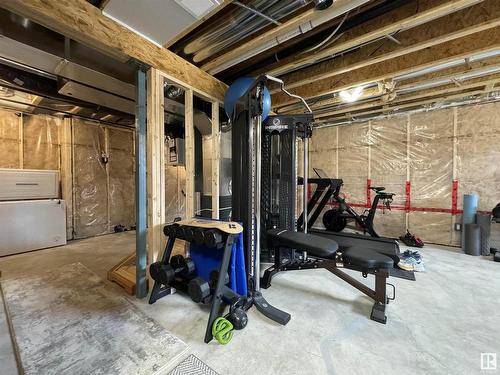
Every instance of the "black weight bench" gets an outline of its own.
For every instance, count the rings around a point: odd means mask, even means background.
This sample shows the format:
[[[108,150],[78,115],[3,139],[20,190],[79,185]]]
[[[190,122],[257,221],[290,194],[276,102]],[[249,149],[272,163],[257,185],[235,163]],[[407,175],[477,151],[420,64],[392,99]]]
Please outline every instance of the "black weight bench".
[[[324,268],[356,288],[375,301],[371,315],[371,319],[381,323],[386,323],[385,307],[389,300],[386,291],[387,279],[389,275],[389,270],[393,268],[395,262],[389,257],[369,249],[348,248],[341,252],[336,242],[327,238],[301,232],[295,232],[287,230],[274,229],[267,232],[267,239],[269,243],[269,248],[274,250],[274,265],[266,270],[262,279],[261,285],[264,289],[270,287],[272,278],[281,271]],[[341,270],[341,268],[351,269],[362,272],[364,278],[369,274],[375,275],[375,289],[370,288]],[[281,250],[293,250],[302,252],[303,256],[297,259],[283,259]]]

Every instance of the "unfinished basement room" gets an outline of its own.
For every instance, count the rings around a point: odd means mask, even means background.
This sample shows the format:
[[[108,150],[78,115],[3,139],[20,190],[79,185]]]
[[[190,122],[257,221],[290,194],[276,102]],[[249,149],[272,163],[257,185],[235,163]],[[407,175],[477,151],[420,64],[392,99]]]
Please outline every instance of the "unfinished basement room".
[[[442,375],[500,374],[500,0],[0,0],[0,375],[140,374],[145,375],[369,375],[374,374]]]

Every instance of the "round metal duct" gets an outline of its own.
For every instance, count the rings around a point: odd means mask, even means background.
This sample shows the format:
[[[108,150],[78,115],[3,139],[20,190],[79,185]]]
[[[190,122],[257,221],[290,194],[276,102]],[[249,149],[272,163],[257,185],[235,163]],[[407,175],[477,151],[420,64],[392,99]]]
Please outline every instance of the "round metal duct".
[[[314,0],[315,6],[316,9],[321,10],[327,9],[329,7],[333,4],[333,0]]]

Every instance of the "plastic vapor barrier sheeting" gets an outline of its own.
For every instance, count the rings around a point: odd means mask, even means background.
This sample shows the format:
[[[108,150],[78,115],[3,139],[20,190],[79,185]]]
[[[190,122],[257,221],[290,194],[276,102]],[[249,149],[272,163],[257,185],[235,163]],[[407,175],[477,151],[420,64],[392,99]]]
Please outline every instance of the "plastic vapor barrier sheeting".
[[[487,104],[407,114],[360,123],[315,129],[310,145],[310,174],[314,175],[312,168],[321,168],[332,177],[344,179],[344,185],[341,191],[358,212],[366,211],[375,194],[367,191],[367,186],[384,186],[387,192],[396,192],[391,212],[380,207],[375,218],[375,228],[381,235],[395,237],[403,235],[407,229],[425,241],[434,243],[459,245],[461,234],[454,230],[454,223],[461,223],[463,195],[473,193],[479,196],[478,211],[490,211],[500,199],[498,188],[500,184],[500,169],[497,164],[500,159],[500,103]]]
[[[20,115],[14,112],[2,110],[0,110],[0,168],[21,168],[20,163],[20,133]]]
[[[133,133],[129,131],[103,127],[99,123],[77,119],[73,119],[73,172],[74,206],[74,226],[75,238],[81,238],[100,235],[112,232],[115,225],[120,224],[128,228],[135,224],[134,146]]]
[[[73,118],[69,124],[68,129],[72,128],[71,143],[68,151],[72,169],[65,172],[72,174],[73,187],[69,191],[70,196],[61,197],[67,201],[67,207],[73,203],[73,212],[67,211],[69,233],[67,238],[81,238],[113,232],[114,226],[120,224],[128,228],[135,226],[135,190],[134,135],[132,130],[106,127],[97,122]],[[61,144],[65,123],[62,117],[35,114],[22,114],[14,111],[0,110],[0,168],[55,170],[61,170]]]
[[[27,115],[23,115],[23,142],[24,162],[23,167],[26,169],[43,169],[56,170],[60,169],[60,150],[59,131],[64,119],[51,116]]]

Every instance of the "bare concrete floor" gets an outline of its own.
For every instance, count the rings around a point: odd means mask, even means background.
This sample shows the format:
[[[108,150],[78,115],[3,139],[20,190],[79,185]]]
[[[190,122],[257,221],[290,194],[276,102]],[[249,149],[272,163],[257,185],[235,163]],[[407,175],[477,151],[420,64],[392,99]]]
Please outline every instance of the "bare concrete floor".
[[[150,306],[146,300],[139,301],[129,297],[146,313],[158,321],[174,334],[190,345],[195,355],[222,374],[374,374],[378,373],[417,374],[453,374],[498,373],[494,371],[481,372],[481,353],[496,353],[500,363],[500,296],[500,265],[487,258],[466,256],[456,249],[426,246],[422,251],[428,272],[417,274],[417,282],[395,279],[390,280],[396,287],[396,300],[390,303],[387,310],[388,322],[384,325],[369,320],[372,301],[336,277],[323,270],[296,271],[278,275],[270,289],[263,291],[264,296],[272,304],[292,314],[292,319],[286,327],[277,325],[253,310],[249,312],[249,325],[245,330],[237,333],[230,344],[222,346],[214,342],[207,345],[202,342],[208,313],[207,309],[193,303],[188,297],[179,294],[166,297]],[[134,233],[122,233],[72,242],[67,246],[7,257],[0,259],[1,277],[13,277],[17,274],[38,268],[51,268],[79,261],[105,279],[107,270],[135,249]],[[16,366],[3,313],[0,309],[0,364],[2,374],[16,374]],[[121,295],[126,296],[120,287],[110,283],[110,287]],[[372,284],[373,280],[368,278],[367,283]]]

